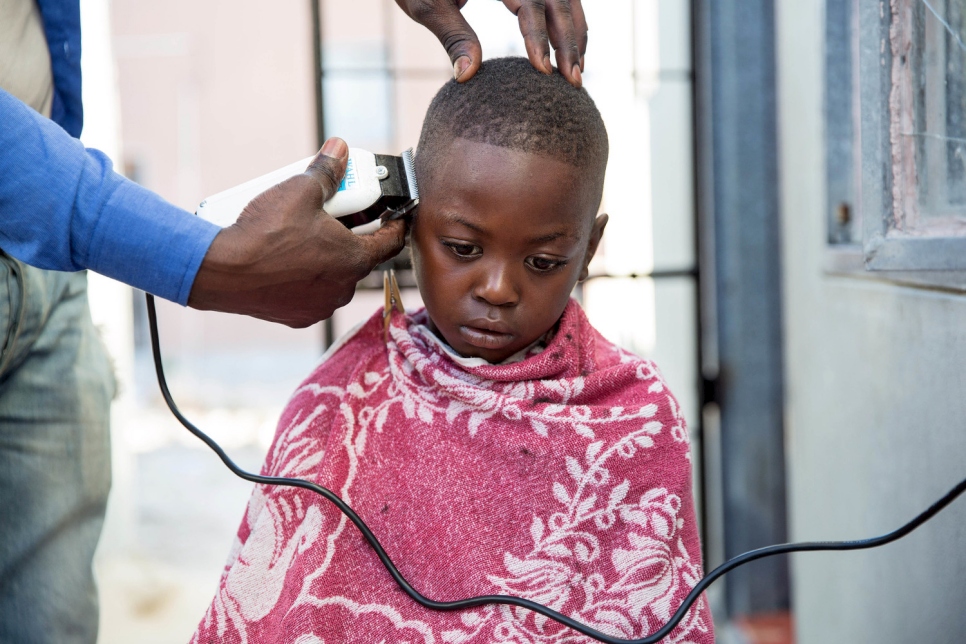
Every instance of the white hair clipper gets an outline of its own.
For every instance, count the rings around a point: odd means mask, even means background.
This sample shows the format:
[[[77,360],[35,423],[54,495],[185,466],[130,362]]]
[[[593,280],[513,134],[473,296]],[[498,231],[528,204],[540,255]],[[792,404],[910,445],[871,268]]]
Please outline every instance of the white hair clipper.
[[[350,229],[381,219],[386,220],[400,218],[412,212],[418,204],[418,189],[415,176],[413,149],[408,149],[398,156],[376,154],[359,148],[350,148],[346,171],[337,191],[322,207],[326,212]],[[195,214],[222,227],[231,226],[251,200],[269,188],[293,176],[302,174],[315,157],[314,156],[279,169],[207,198],[199,206]]]

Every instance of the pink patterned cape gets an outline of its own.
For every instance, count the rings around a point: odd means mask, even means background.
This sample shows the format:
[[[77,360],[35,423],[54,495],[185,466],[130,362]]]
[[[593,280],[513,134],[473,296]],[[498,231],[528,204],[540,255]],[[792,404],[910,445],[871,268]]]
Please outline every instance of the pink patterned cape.
[[[263,470],[264,474],[307,478],[336,492],[366,520],[406,578],[431,599],[450,600],[485,594],[511,594],[532,599],[615,636],[641,638],[663,625],[702,574],[692,494],[688,438],[680,408],[653,364],[616,348],[591,327],[579,305],[571,301],[547,347],[515,363],[496,365],[457,356],[426,327],[426,314],[393,314],[387,342],[381,312],[339,342],[294,394],[283,413]],[[451,613],[427,611],[399,590],[354,526],[322,497],[300,489],[258,486],[253,493],[216,596],[192,641],[294,644],[376,643],[589,642],[587,638],[523,609],[493,606]],[[714,637],[708,604],[703,596],[665,642],[712,644]]]

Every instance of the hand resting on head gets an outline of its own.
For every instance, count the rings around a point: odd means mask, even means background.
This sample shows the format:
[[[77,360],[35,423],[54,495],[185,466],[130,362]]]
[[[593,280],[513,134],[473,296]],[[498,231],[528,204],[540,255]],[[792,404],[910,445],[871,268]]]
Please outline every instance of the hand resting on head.
[[[528,57],[534,68],[548,74],[552,73],[550,46],[555,50],[556,63],[562,75],[574,86],[581,87],[588,34],[588,28],[580,0],[503,0],[503,4],[518,18]],[[482,60],[482,49],[477,35],[459,11],[468,0],[395,0],[405,13],[435,34],[445,48],[454,66],[454,78],[462,83],[473,77],[479,68]]]

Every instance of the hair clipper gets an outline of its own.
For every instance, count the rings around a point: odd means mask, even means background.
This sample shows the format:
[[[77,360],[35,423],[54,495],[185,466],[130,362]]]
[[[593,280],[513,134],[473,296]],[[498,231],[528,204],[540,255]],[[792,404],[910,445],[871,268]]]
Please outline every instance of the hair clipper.
[[[414,155],[411,147],[398,156],[377,154],[358,148],[350,148],[345,174],[335,194],[323,204],[324,211],[351,229],[381,218],[386,220],[400,218],[412,212],[418,204],[419,199],[414,167]],[[196,215],[223,227],[232,225],[251,200],[269,188],[293,176],[302,174],[315,157],[313,156],[274,171],[207,198],[198,207]]]

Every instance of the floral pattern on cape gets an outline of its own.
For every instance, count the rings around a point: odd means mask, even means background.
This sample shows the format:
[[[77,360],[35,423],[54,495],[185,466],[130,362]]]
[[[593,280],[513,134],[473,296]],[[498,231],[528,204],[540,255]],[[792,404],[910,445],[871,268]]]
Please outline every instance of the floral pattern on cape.
[[[591,327],[579,305],[571,301],[547,346],[514,363],[494,365],[456,355],[428,329],[425,312],[393,314],[387,338],[380,312],[334,347],[288,402],[262,470],[267,475],[307,478],[336,492],[364,518],[410,583],[431,599],[448,600],[486,594],[512,594],[539,602],[616,637],[641,638],[662,627],[702,574],[692,494],[688,434],[677,402],[652,363],[616,348]],[[258,486],[252,495],[216,595],[192,641],[297,644],[350,642],[477,643],[564,643],[593,641],[528,610],[501,606],[441,614],[424,609],[399,590],[354,526],[323,498],[300,489]],[[714,640],[710,612],[703,596],[665,641],[671,644],[711,644]]]

